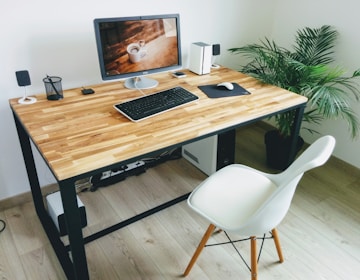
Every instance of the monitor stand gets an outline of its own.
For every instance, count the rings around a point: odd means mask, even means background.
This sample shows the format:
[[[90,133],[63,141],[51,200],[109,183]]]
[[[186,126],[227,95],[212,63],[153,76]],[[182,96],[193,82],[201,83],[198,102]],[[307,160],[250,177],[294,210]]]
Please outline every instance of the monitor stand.
[[[145,77],[133,77],[135,78],[130,78],[126,80],[125,81],[125,87],[131,89],[147,89],[156,87],[158,85],[158,81],[157,80]]]

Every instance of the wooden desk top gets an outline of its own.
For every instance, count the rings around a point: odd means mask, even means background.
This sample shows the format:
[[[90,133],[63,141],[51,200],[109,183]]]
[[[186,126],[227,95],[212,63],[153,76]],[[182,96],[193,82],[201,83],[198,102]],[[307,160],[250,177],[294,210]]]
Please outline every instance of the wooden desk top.
[[[45,93],[36,95],[37,102],[30,105],[18,104],[18,98],[9,100],[12,110],[16,114],[58,180],[67,179],[155,151],[250,121],[289,108],[303,104],[308,100],[304,97],[276,87],[262,84],[253,78],[226,68],[220,68],[207,75],[199,76],[186,70],[187,77],[181,79],[173,78],[169,73],[165,73],[152,76],[159,81],[159,86],[155,89],[143,90],[147,94],[179,85],[199,96],[199,100],[187,105],[136,123],[130,121],[124,117],[113,108],[113,104],[129,99],[141,96],[140,91],[124,89],[123,82],[114,82],[91,86],[97,93],[90,95],[81,95],[81,87],[64,91],[64,99],[57,101],[47,101]],[[210,99],[196,86],[202,85],[215,84],[223,81],[236,82],[251,92],[251,95]]]

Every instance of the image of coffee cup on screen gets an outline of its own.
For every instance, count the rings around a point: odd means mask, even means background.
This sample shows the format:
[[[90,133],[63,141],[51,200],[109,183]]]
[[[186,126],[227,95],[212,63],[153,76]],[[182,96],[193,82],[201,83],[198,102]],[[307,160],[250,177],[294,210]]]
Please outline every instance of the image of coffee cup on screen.
[[[128,45],[127,50],[128,55],[131,63],[136,63],[140,61],[146,56],[147,52],[147,51],[145,48],[145,41],[143,40],[141,40],[137,43],[132,43]]]

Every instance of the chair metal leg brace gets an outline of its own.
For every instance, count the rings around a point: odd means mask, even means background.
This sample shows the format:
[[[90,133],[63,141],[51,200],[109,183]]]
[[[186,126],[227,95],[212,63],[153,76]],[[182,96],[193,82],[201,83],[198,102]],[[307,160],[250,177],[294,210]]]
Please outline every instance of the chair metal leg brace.
[[[224,231],[224,232],[227,237],[229,241],[229,242],[224,243],[220,244],[213,244],[215,245],[219,245],[226,244],[230,243],[238,254],[242,260],[249,270],[250,272],[251,270],[251,268],[243,257],[240,252],[237,248],[234,243],[242,241],[250,240],[251,238],[242,239],[240,240],[232,241],[226,231]]]
[[[245,264],[249,270],[250,272],[251,270],[251,268],[243,257],[242,255],[235,245],[235,243],[245,241],[251,240],[251,237],[237,240],[231,240],[230,236],[228,235],[226,231],[224,231],[224,232],[226,236],[229,241],[225,242],[218,243],[214,244],[206,244],[205,247],[209,247],[213,246],[222,245],[231,244]],[[266,239],[274,239],[274,236],[266,237],[266,234],[264,234],[263,237],[259,238],[258,237],[255,239],[260,239],[262,240],[260,248],[257,259],[257,262],[259,262],[261,255],[264,243]],[[279,247],[280,252],[281,254],[280,244]],[[276,241],[279,242],[279,240]],[[278,253],[279,255],[279,250]]]
[[[211,223],[208,228],[198,246],[184,273],[184,276],[187,276],[192,268],[203,249],[205,247],[213,246],[218,245],[231,244],[245,264],[251,273],[251,280],[256,280],[257,278],[258,268],[257,268],[260,257],[264,243],[265,239],[270,239],[270,238],[274,239],[274,241],[279,258],[279,262],[281,263],[284,261],[277,231],[275,228],[271,232],[271,237],[266,237],[265,233],[262,238],[257,238],[256,236],[252,236],[248,238],[232,241],[228,234],[224,231],[225,234],[230,242],[225,242],[214,244],[206,244],[214,230],[215,230],[215,226]],[[237,248],[234,243],[242,241],[247,241],[245,240],[250,240],[251,248],[251,262],[250,267],[243,257]],[[257,255],[257,239],[261,239],[262,241],[260,249]]]

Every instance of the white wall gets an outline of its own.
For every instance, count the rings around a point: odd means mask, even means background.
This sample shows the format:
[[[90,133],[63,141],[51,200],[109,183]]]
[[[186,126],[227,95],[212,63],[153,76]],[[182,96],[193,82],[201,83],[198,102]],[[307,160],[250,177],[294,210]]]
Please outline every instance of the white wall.
[[[356,0],[330,1],[320,0],[315,1],[307,0],[298,1],[278,0],[265,1],[261,0],[187,0],[178,1],[160,0],[138,0],[132,9],[127,1],[115,0],[92,1],[78,0],[51,1],[39,0],[34,1],[14,0],[3,5],[0,11],[0,59],[1,63],[0,96],[0,154],[0,200],[29,191],[29,185],[11,112],[8,103],[8,99],[21,96],[24,90],[16,85],[15,71],[24,69],[29,70],[32,84],[28,89],[29,94],[44,92],[42,79],[46,74],[62,76],[64,89],[102,82],[100,77],[92,22],[94,18],[128,16],[146,14],[180,13],[182,42],[184,61],[186,68],[188,56],[188,49],[191,42],[199,41],[221,44],[222,54],[217,58],[217,62],[236,70],[241,63],[238,57],[227,54],[226,49],[257,41],[265,36],[271,37],[284,46],[289,46],[296,30],[305,26],[316,27],[326,24],[334,25],[340,34],[336,52],[337,63],[352,71],[360,66],[360,57],[356,54],[360,48],[360,37],[358,37],[357,12],[360,8],[360,3]],[[360,168],[360,140],[350,140],[344,124],[340,121],[327,121],[320,128],[321,134],[333,134],[337,139],[336,156]],[[35,153],[41,185],[46,185],[55,181],[53,177],[36,151]],[[306,140],[310,142],[317,137],[302,133]],[[360,104],[354,102],[354,109],[360,113]]]
[[[306,26],[311,27],[319,27],[323,25],[332,25],[339,33],[338,41],[335,52],[336,64],[347,69],[349,75],[355,70],[360,68],[360,56],[358,55],[360,47],[359,26],[357,22],[358,12],[360,9],[360,2],[356,0],[330,1],[322,0],[304,0],[300,1],[290,0],[278,0],[274,22],[273,37],[277,42],[283,46],[288,47],[293,40],[296,30],[300,29]],[[336,156],[360,168],[360,137],[354,140],[350,139],[350,134],[344,121],[326,121],[315,128],[322,134],[331,134],[335,136],[337,140],[337,145],[334,152]],[[320,135],[310,135],[302,131],[302,134],[307,142],[311,142]],[[360,115],[360,103],[353,102],[353,109]]]
[[[29,71],[32,83],[28,90],[28,94],[45,92],[42,79],[46,74],[62,76],[64,89],[89,85],[102,82],[100,77],[93,28],[93,19],[103,17],[133,16],[148,14],[177,13],[181,14],[181,30],[184,61],[187,67],[188,51],[191,42],[199,41],[221,44],[222,53],[217,61],[229,67],[237,68],[238,64],[235,58],[226,53],[226,49],[254,41],[258,38],[270,34],[273,20],[274,1],[250,0],[184,0],[180,1],[162,0],[138,0],[134,2],[115,0],[91,1],[81,0],[65,0],[61,1],[41,0],[14,0],[2,5],[0,12],[0,55],[1,67],[0,94],[0,128],[1,134],[0,141],[0,200],[25,192],[29,191],[29,185],[11,111],[7,99],[23,96],[23,88],[18,87],[16,82],[15,71],[25,69]],[[56,181],[36,151],[36,156],[41,186],[47,185]]]

